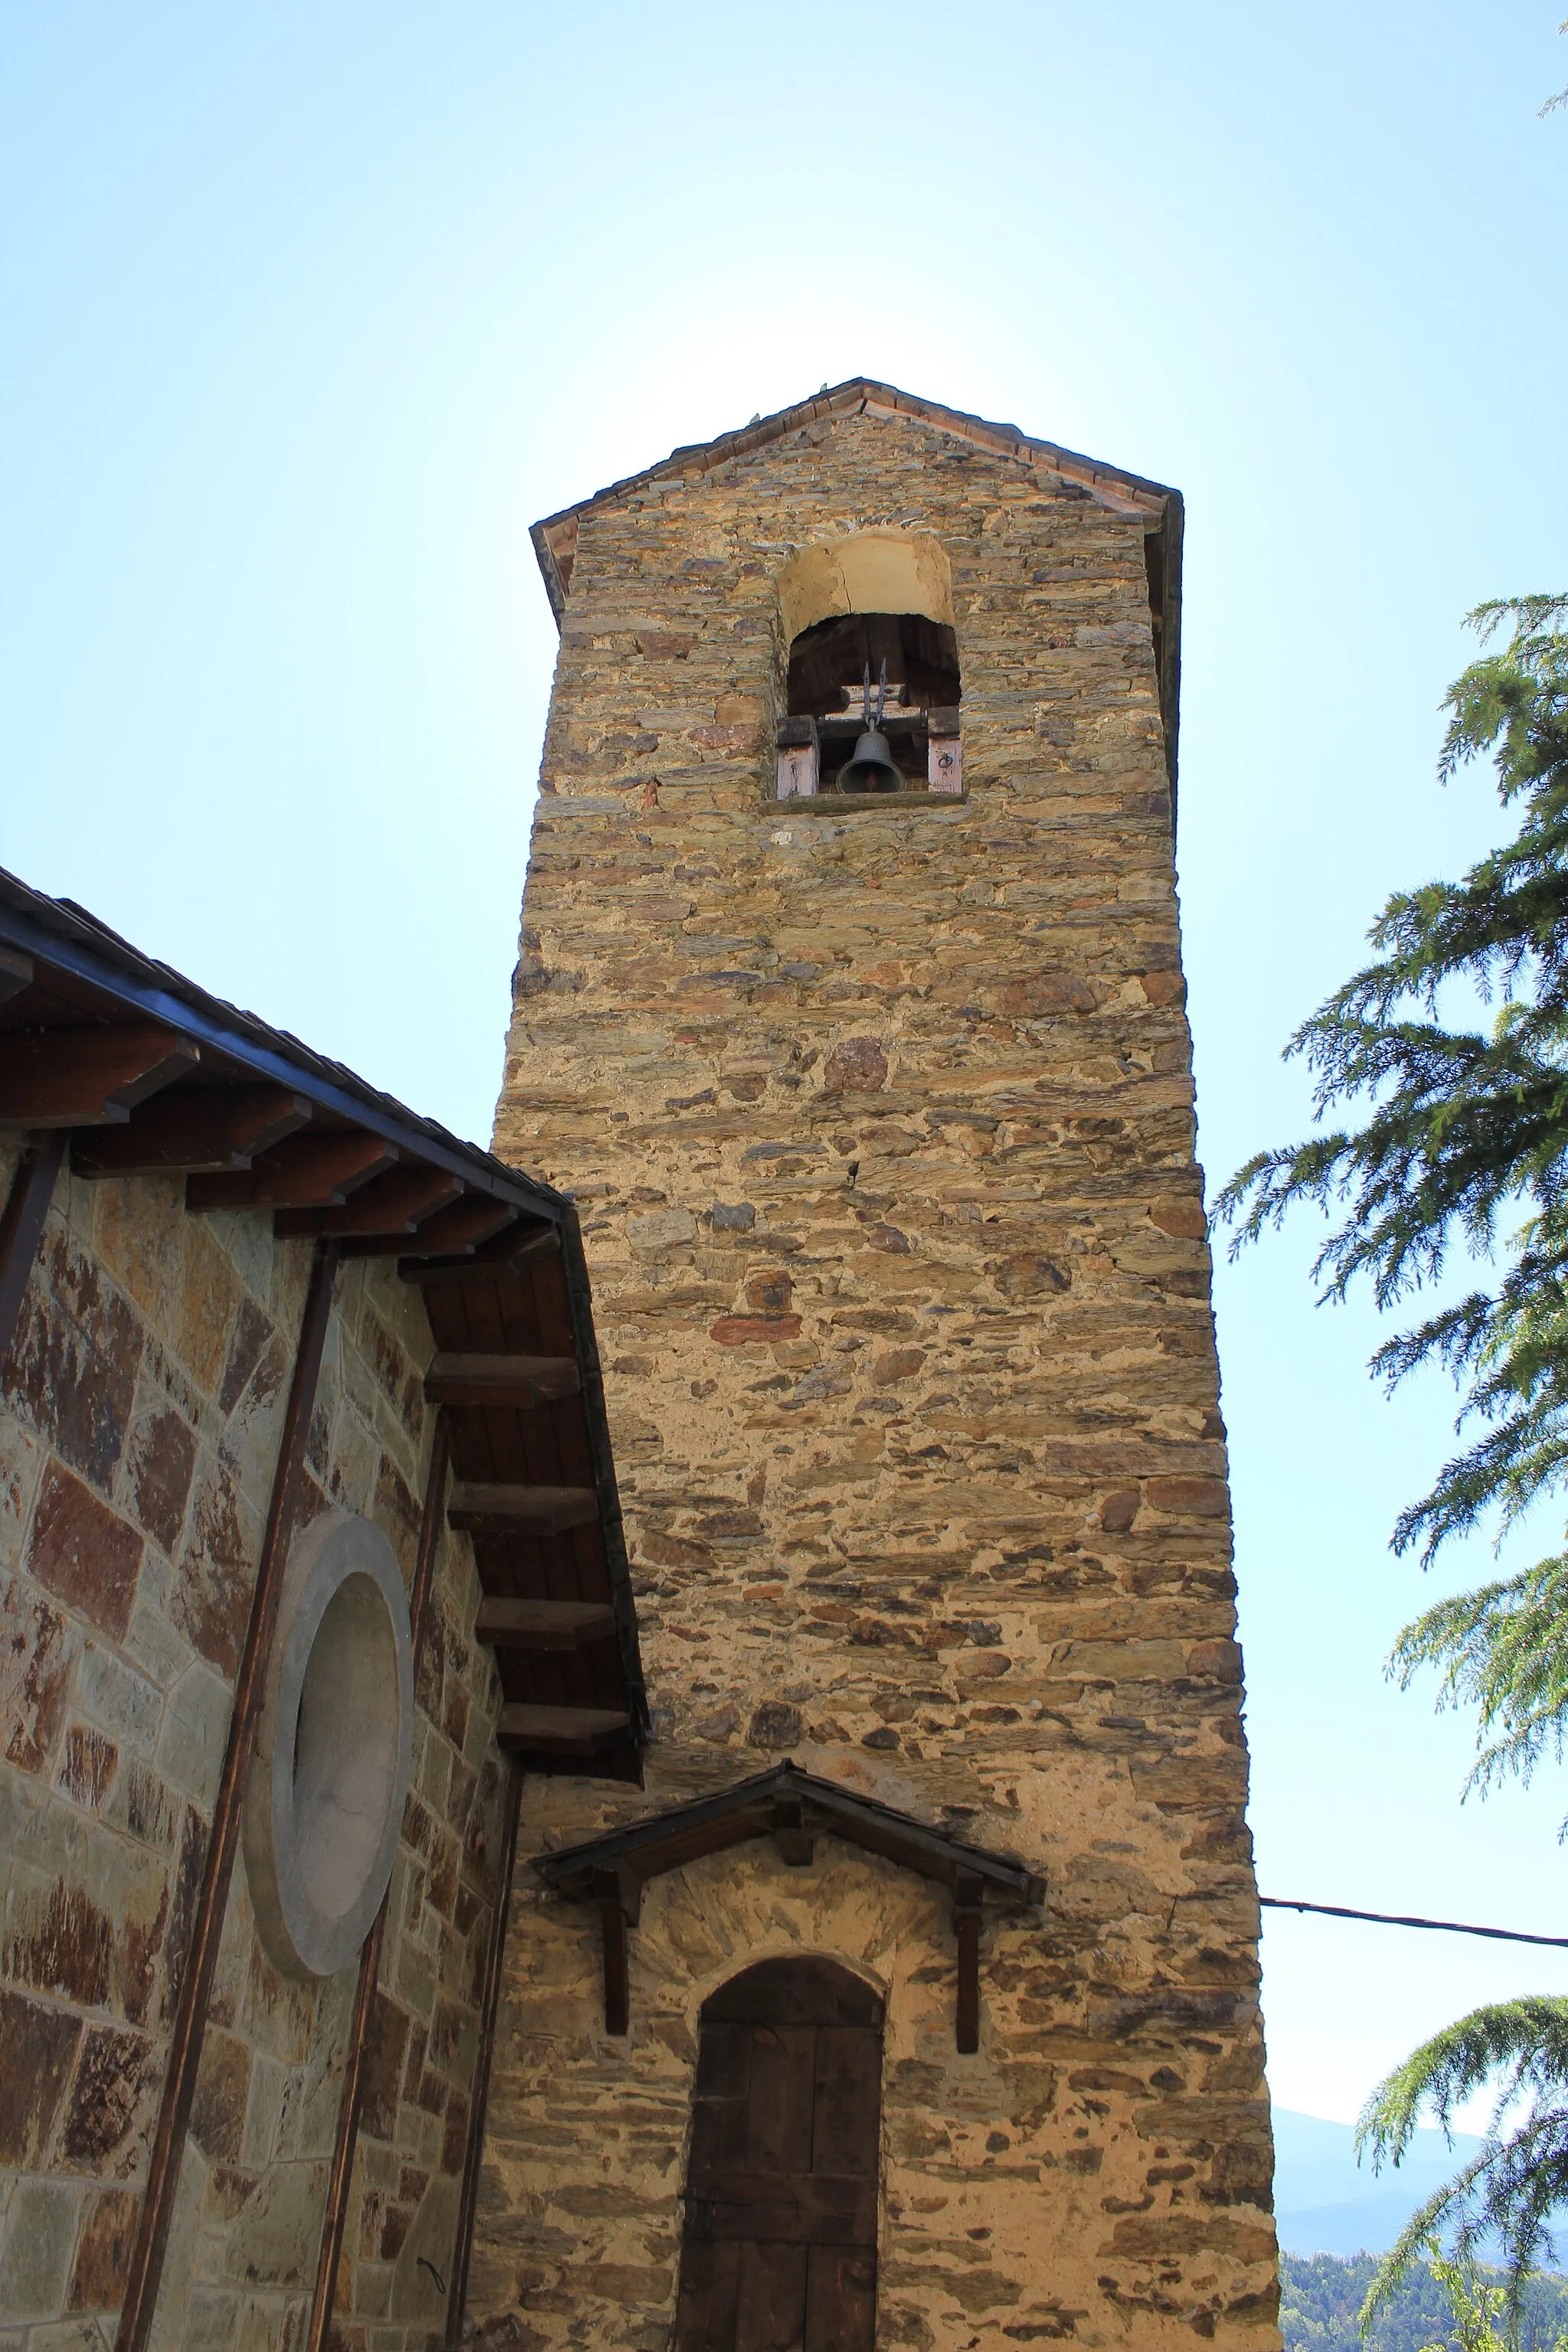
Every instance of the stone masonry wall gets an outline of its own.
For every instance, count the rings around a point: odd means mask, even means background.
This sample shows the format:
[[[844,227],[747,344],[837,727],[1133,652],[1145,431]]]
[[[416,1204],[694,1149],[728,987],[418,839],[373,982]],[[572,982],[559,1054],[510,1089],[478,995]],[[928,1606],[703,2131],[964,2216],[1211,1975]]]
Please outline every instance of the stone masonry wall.
[[[266,1215],[188,1217],[179,1179],[85,1183],[62,1175],[4,1381],[0,1432],[0,2344],[6,2352],[94,2352],[112,2342],[224,1748],[308,1276],[309,1245],[273,1243]],[[447,1538],[437,1567],[436,1612],[417,1697],[414,1782],[395,1874],[372,2072],[339,2305],[349,2330],[374,2316],[381,2346],[423,2345],[439,2303],[414,2252],[447,2266],[476,2035],[475,1992],[488,1929],[499,1790],[493,1664],[470,1641],[479,1592],[467,1539]],[[279,1976],[254,1937],[242,1856],[235,1872],[154,2329],[155,2345],[259,2348],[297,2342],[313,2280],[355,1971],[309,1988]],[[432,1349],[421,1303],[388,1267],[341,1272],[310,1443],[306,1516],[334,1500],[384,1528],[411,1579],[429,1438],[419,1374]]]
[[[1226,1477],[1164,765],[1140,519],[911,418],[866,413],[604,502],[582,520],[546,742],[496,1148],[576,1193],[584,1222],[656,1729],[644,1794],[584,1783],[526,1801],[520,1855],[740,1778],[784,1753],[1045,1871],[1044,1919],[985,1929],[980,2054],[952,2050],[952,1927],[931,1890],[828,1840],[805,1875],[752,1846],[656,1885],[634,1936],[630,2042],[600,2032],[595,1919],[518,1879],[469,2308],[498,2343],[662,2347],[672,2313],[697,2012],[708,1990],[753,1957],[791,1948],[833,1953],[889,1992],[879,2343],[936,2352],[1068,2337],[1079,2343],[1275,2345],[1275,2248]],[[967,803],[837,812],[770,801],[785,654],[774,583],[797,550],[863,527],[936,534],[950,561],[961,663]]]

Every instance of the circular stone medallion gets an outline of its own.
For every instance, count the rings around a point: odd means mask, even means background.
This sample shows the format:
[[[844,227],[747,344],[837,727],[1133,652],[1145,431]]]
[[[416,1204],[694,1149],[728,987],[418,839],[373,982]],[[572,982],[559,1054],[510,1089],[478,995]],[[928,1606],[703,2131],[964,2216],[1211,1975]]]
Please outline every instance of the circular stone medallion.
[[[414,1699],[411,1631],[406,1594],[386,1535],[364,1518],[334,1507],[319,1517],[294,1541],[287,1569],[247,1797],[243,1843],[258,1936],[276,1966],[293,1978],[329,1977],[355,1958],[388,1886],[410,1773]]]

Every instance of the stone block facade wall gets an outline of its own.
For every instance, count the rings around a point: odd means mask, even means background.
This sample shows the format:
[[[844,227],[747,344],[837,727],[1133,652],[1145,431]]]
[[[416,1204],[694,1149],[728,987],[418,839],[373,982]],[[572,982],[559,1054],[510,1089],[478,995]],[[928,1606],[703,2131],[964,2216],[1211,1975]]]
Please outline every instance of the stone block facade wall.
[[[523,2346],[664,2347],[672,2317],[698,2008],[748,1960],[791,1948],[831,1954],[888,1994],[879,2343],[934,2352],[1036,2342],[1275,2345],[1275,2248],[1226,1481],[1142,516],[912,415],[835,414],[743,455],[609,493],[581,515],[544,755],[496,1148],[576,1194],[583,1220],[656,1729],[643,1794],[585,1782],[524,1808],[521,1855],[733,1781],[784,1754],[1044,1871],[1044,1917],[985,1929],[979,2056],[954,2053],[952,1925],[930,1888],[827,1840],[806,1874],[751,1846],[658,1882],[633,1934],[630,2041],[601,2032],[595,1918],[517,1881],[469,2305],[485,2333]],[[778,580],[803,551],[864,530],[935,537],[948,563],[962,672],[965,803],[830,811],[770,798],[787,649]]]
[[[14,1346],[0,1378],[0,2336],[5,2352],[100,2352],[112,2341],[166,2069],[170,2027],[197,1895],[305,1295],[310,1245],[273,1242],[268,1213],[185,1215],[183,1179],[87,1181],[61,1176]],[[417,1692],[413,1784],[395,1865],[337,2314],[344,2341],[422,2347],[446,2306],[416,2255],[448,2268],[478,2030],[477,2000],[492,1904],[501,1791],[494,1662],[471,1639],[479,1592],[467,1538],[444,1538]],[[247,2352],[300,2343],[315,2273],[356,1970],[305,1986],[276,1971],[255,1937],[242,1854],[232,1885],[152,2341]],[[432,1350],[421,1298],[383,1264],[342,1269],[310,1437],[305,1519],[333,1501],[377,1521],[412,1579],[430,1432],[420,1376]],[[3,1149],[0,1188],[9,1183],[16,1152]]]

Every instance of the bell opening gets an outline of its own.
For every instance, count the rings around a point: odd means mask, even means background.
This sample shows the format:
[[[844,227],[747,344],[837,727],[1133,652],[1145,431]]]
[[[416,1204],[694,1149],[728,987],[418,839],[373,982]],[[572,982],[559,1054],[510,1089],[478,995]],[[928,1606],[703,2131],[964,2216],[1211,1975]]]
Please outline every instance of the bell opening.
[[[917,614],[841,614],[802,630],[789,646],[788,708],[791,719],[809,719],[817,764],[815,790],[826,793],[868,794],[929,791],[930,714],[935,709],[954,718],[962,692],[954,630]]]

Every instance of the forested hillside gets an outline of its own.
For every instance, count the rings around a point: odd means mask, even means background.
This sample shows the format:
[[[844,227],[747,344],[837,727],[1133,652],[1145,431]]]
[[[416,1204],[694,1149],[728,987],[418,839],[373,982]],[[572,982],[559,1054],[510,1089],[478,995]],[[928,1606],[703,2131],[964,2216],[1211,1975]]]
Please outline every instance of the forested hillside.
[[[1310,2256],[1281,2255],[1281,2325],[1286,2352],[1363,2352],[1357,2315],[1377,2263],[1374,2255],[1361,2254],[1346,2259],[1321,2253]],[[1373,2324],[1365,2341],[1364,2352],[1423,2352],[1425,2347],[1446,2343],[1458,2349],[1447,2298],[1426,2264],[1413,2272]],[[1551,2352],[1560,2333],[1568,2332],[1568,2278],[1552,2274],[1531,2284],[1521,2340],[1523,2352]]]

